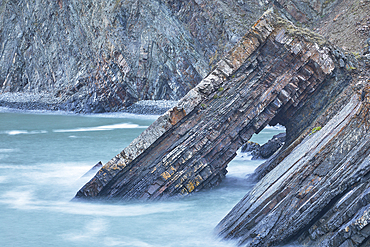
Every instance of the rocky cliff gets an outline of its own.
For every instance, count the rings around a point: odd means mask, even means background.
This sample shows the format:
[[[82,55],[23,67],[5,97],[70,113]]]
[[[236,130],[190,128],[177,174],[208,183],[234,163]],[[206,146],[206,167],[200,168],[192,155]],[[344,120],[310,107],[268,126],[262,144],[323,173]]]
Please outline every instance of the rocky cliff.
[[[13,107],[39,109],[58,109],[79,112],[92,112],[119,111],[140,100],[154,100],[163,99],[178,100],[205,77],[228,50],[232,48],[236,43],[267,8],[274,6],[287,18],[299,25],[314,28],[334,43],[355,52],[361,52],[369,28],[368,11],[370,2],[363,0],[302,1],[220,0],[205,1],[201,0],[181,1],[114,0],[104,1],[97,0],[13,1],[5,0],[0,4],[0,105]],[[351,42],[342,37],[352,35]]]
[[[60,108],[82,112],[97,112],[119,110],[140,99],[178,99],[188,91],[175,107],[164,114],[119,154],[101,168],[97,174],[77,193],[76,198],[125,199],[156,199],[192,193],[218,185],[226,173],[227,165],[239,147],[268,124],[282,123],[287,129],[286,144],[255,171],[254,178],[258,182],[216,227],[217,234],[226,239],[236,239],[243,246],[270,246],[294,242],[316,246],[370,246],[370,204],[369,189],[370,155],[370,91],[368,25],[369,1],[323,1],[201,1],[105,1],[36,1],[3,1],[0,8],[1,33],[0,82],[2,95],[20,97],[37,93],[36,107]],[[276,7],[275,14],[268,10],[242,38],[250,17],[272,4]],[[302,25],[316,29],[332,41],[301,27]],[[223,58],[221,54],[238,40],[236,44]],[[341,34],[328,33],[331,29]],[[336,39],[345,34],[346,39]],[[190,90],[198,81],[202,82]]]
[[[69,110],[77,112],[92,112],[117,111],[139,100],[149,99],[154,100],[161,99],[178,100],[197,84],[209,73],[211,68],[219,59],[245,32],[254,20],[260,16],[261,10],[249,14],[234,1],[207,1],[207,5],[201,1],[127,1],[116,0],[104,1],[88,0],[84,1],[66,0],[47,1],[43,0],[27,1],[3,1],[0,8],[0,42],[1,46],[0,63],[1,68],[0,79],[0,93],[19,92],[12,101],[10,95],[2,98],[2,102],[29,102],[22,95],[36,94],[36,108],[42,107]]]

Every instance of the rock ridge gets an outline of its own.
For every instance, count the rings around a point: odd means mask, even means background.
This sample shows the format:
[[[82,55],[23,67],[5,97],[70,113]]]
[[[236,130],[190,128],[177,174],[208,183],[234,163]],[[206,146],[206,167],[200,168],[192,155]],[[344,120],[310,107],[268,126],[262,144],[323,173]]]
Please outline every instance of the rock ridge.
[[[333,53],[335,49],[327,44],[321,47],[317,43],[308,42],[300,36],[286,30],[293,24],[282,21],[270,10],[264,14],[241,40],[205,79],[180,100],[178,105],[164,114],[117,156],[107,163],[77,194],[76,198],[134,199],[132,198],[156,199],[190,193],[217,185],[225,175],[227,164],[235,157],[237,149],[254,134],[262,130],[275,116],[292,114],[304,105],[307,97],[317,90],[325,80],[332,77],[338,63]]]

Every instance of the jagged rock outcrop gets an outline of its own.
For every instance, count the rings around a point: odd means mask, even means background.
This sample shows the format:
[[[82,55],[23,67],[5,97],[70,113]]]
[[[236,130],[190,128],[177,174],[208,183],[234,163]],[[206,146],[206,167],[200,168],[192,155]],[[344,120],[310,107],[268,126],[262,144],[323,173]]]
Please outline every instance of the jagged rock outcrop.
[[[133,199],[138,198],[155,199],[189,193],[217,185],[225,175],[227,164],[235,157],[237,149],[254,134],[262,130],[266,125],[282,116],[281,122],[291,116],[304,106],[308,98],[323,84],[338,85],[348,85],[345,69],[340,69],[335,54],[339,52],[319,36],[306,29],[297,28],[289,22],[275,15],[272,11],[267,11],[241,40],[202,82],[188,93],[174,108],[163,115],[157,120],[125,149],[102,168],[91,181],[86,184],[77,194],[77,198]],[[333,97],[341,91],[333,92]]]
[[[368,213],[370,209],[369,193],[370,151],[369,127],[370,91],[370,66],[366,60],[355,65],[358,69],[348,66],[356,62],[339,51],[333,53],[340,62],[339,66],[347,69],[351,74],[342,73],[338,70],[334,77],[328,80],[313,94],[303,107],[287,117],[286,112],[277,115],[270,123],[279,122],[287,127],[287,141],[283,149],[257,168],[253,176],[258,182],[252,190],[235,206],[216,228],[217,234],[226,239],[237,239],[242,246],[274,246],[293,242],[310,246],[370,246],[370,218]]]

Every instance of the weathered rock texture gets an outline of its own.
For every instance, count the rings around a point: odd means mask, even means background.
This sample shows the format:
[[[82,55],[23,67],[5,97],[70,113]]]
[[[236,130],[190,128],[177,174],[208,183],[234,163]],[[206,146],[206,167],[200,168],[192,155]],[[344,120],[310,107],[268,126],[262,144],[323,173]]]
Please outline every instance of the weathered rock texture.
[[[368,246],[370,233],[368,224],[370,220],[369,214],[370,206],[369,194],[370,148],[369,124],[370,119],[369,108],[369,83],[365,89],[365,95],[362,99],[358,94],[353,94],[348,103],[319,131],[308,136],[271,171],[260,180],[253,190],[244,197],[217,226],[217,230],[222,237],[229,238],[237,238],[243,246],[267,246],[284,243],[294,240],[298,240],[306,244],[321,246]]]
[[[270,123],[279,122],[287,127],[287,142],[282,150],[256,169],[254,175],[258,182],[252,190],[235,206],[216,228],[218,234],[227,239],[237,239],[242,246],[273,246],[297,241],[301,244],[311,246],[370,246],[370,215],[369,185],[370,163],[370,138],[369,133],[370,113],[370,69],[369,64],[361,62],[355,65],[362,73],[348,65],[357,63],[339,50],[335,50],[333,54],[339,62],[339,67],[347,68],[349,74],[337,67],[332,77],[327,79],[310,97],[305,104],[293,113],[289,111],[280,112]],[[316,127],[320,127],[318,132],[313,131]]]
[[[0,5],[0,105],[29,109],[58,109],[79,112],[92,112],[119,111],[140,100],[154,100],[163,99],[178,100],[197,84],[210,72],[212,68],[236,43],[267,8],[274,6],[290,20],[306,27],[315,28],[337,45],[344,46],[353,52],[363,48],[368,37],[370,4],[368,0],[317,0],[313,1],[301,0],[288,1],[284,0],[269,1],[255,0],[192,0],[188,1],[172,0],[57,0],[53,1],[39,0],[4,0]]]
[[[113,198],[122,199],[145,198],[154,199],[190,193],[217,185],[225,175],[227,164],[234,158],[239,147],[262,129],[271,121],[281,116],[280,121],[287,119],[304,106],[307,99],[323,84],[330,83],[330,79],[347,72],[335,67],[338,59],[334,55],[337,51],[320,37],[306,29],[299,29],[287,21],[275,15],[272,11],[267,11],[241,40],[202,82],[188,93],[174,108],[163,115],[157,120],[125,149],[102,168],[91,181],[86,184],[77,194],[76,198]],[[346,76],[337,79],[337,84],[346,84]]]
[[[99,0],[58,0],[52,1],[40,0],[32,1],[28,0],[16,1],[5,0],[0,4],[0,93],[11,92],[20,92],[28,95],[34,93],[47,95],[41,104],[35,100],[34,108],[64,109],[79,112],[92,112],[117,111],[139,100],[158,99],[179,100],[205,76],[209,73],[212,67],[242,36],[251,25],[262,13],[262,6],[247,2],[243,8],[235,0],[221,1],[162,1],[114,0],[103,1]],[[19,107],[28,106],[19,94],[19,100],[11,101],[14,105],[21,100]],[[5,97],[0,104],[11,106],[9,99]],[[246,8],[254,10],[247,13]]]

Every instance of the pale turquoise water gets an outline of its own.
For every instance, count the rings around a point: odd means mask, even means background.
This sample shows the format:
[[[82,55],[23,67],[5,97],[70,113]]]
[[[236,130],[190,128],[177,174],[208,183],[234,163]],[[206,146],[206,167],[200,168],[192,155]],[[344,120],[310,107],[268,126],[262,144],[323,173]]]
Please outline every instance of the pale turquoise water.
[[[118,114],[86,116],[26,113],[10,113],[2,110],[0,118],[0,246],[139,246],[235,246],[233,242],[220,241],[213,233],[214,227],[247,192],[254,185],[245,177],[262,161],[252,161],[240,155],[229,165],[229,173],[220,187],[179,199],[152,203],[136,203],[124,202],[112,204],[92,203],[78,203],[70,201],[83,184],[91,178],[80,178],[98,161],[106,162],[118,153],[156,119],[153,117]],[[273,135],[283,131],[280,129],[268,128],[258,135],[253,137],[253,141],[264,143]]]

